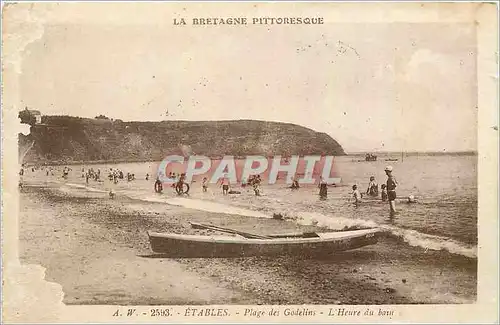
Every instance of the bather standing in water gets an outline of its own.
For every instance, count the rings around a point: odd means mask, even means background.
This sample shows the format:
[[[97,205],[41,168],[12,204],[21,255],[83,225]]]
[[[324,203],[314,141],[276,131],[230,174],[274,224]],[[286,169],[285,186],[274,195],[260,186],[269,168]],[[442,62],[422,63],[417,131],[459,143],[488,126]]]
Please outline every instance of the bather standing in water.
[[[392,175],[393,167],[388,165],[385,169],[386,174],[388,178],[386,184],[388,196],[388,198],[390,206],[390,215],[392,216],[396,214],[395,202],[396,198],[396,188],[398,184],[395,177]]]
[[[359,190],[357,189],[357,185],[353,185],[352,187],[353,193],[354,203],[357,208],[358,205],[361,201],[361,194]]]
[[[202,188],[203,192],[207,192],[208,184],[208,178],[206,177],[204,177],[202,183]]]
[[[293,176],[291,180],[292,180],[292,184],[290,188],[294,190],[296,190],[300,188],[300,186],[296,176]]]
[[[67,179],[69,174],[69,169],[68,167],[64,167],[63,172],[63,176],[61,176],[65,179]]]
[[[230,186],[229,179],[228,180],[227,176],[224,176],[221,183],[222,189],[222,191],[223,195],[227,195],[229,191],[229,184]]]
[[[260,187],[261,183],[261,179],[260,175],[257,175],[257,176],[253,178],[252,183],[255,195],[257,196],[261,196],[261,191]]]
[[[381,187],[381,197],[383,202],[384,200],[384,202],[388,200],[388,195],[386,187],[386,184],[382,184]]]
[[[321,199],[326,199],[327,197],[327,183],[325,179],[321,176],[320,179],[319,184],[320,192],[319,190],[319,195]]]
[[[374,197],[378,197],[378,192],[379,192],[378,188],[378,184],[376,183],[375,178],[374,176],[371,176],[370,179],[366,193],[368,195]]]

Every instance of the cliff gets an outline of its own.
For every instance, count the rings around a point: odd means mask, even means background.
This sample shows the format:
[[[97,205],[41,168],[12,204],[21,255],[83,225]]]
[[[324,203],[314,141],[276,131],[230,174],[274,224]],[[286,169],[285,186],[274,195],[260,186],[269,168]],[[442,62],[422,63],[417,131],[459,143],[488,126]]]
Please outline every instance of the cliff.
[[[199,155],[218,157],[225,155],[243,156],[250,155],[263,155],[267,156],[280,155],[345,155],[344,150],[336,141],[326,134],[293,124],[250,120],[218,121],[174,121],[152,122],[126,122],[101,118],[91,119],[66,116],[42,116],[42,124],[31,126],[31,134],[27,136],[19,135],[19,147],[27,146],[34,141],[34,145],[25,156],[24,162],[56,162],[60,163],[82,161],[159,161],[169,154],[178,154],[182,152],[181,147]]]

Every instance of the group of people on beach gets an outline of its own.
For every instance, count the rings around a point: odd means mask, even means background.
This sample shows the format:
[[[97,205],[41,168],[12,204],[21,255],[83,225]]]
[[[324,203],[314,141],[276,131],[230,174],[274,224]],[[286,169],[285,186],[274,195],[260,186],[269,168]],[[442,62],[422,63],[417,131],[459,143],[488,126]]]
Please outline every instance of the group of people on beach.
[[[366,193],[369,198],[378,198],[380,196],[382,201],[389,202],[391,216],[396,214],[395,199],[396,201],[396,188],[398,184],[396,178],[392,175],[393,167],[388,165],[384,170],[387,176],[387,182],[381,185],[379,190],[379,186],[374,176],[370,177]],[[240,187],[244,188],[251,185],[256,196],[261,196],[261,184],[262,180],[261,175],[252,175],[247,179],[242,179]],[[221,187],[223,195],[234,194],[239,194],[242,192],[231,190],[230,178],[226,175],[222,176],[217,183]],[[318,183],[319,193],[319,197],[323,200],[327,199],[328,191],[328,182],[321,176]],[[171,172],[168,177],[174,180],[172,187],[177,188],[183,185],[186,174],[181,174],[177,175]],[[362,202],[363,194],[360,193],[357,185],[352,185],[352,196],[356,206]],[[295,190],[301,188],[296,177],[292,177],[290,189]],[[204,177],[201,182],[202,192],[208,192],[208,178]],[[160,192],[164,189],[158,176],[155,185],[155,191]],[[415,203],[410,201],[415,199],[409,197],[409,203]],[[177,191],[179,195],[185,193],[181,191]],[[148,180],[149,173],[146,178]]]
[[[35,173],[39,171],[45,172],[46,176],[53,176],[55,175],[55,171],[59,172],[59,171],[57,167],[42,165],[36,165],[30,166],[30,167],[23,163],[21,166],[19,173],[20,178],[19,181],[19,187],[22,188],[23,186],[23,177],[27,172],[31,171],[31,173]],[[62,170],[61,178],[66,179],[69,177],[69,173],[73,169],[67,166],[64,166]]]
[[[135,180],[135,174],[131,173],[124,174],[120,169],[109,168],[108,175],[108,180],[116,184],[122,179],[127,179],[127,181],[131,181]],[[88,186],[90,180],[98,182],[102,182],[101,177],[101,169],[99,168],[95,169],[91,167],[86,170],[85,167],[82,167],[81,172],[81,178],[85,178],[86,183]],[[148,174],[145,179],[148,180]]]
[[[135,180],[135,174],[127,172],[126,176],[122,170],[110,168],[108,175],[108,179],[114,183],[115,184],[117,184],[121,179],[125,179],[129,182]],[[148,180],[149,176],[148,174],[145,179]]]
[[[251,175],[247,180],[243,179],[241,182],[241,187],[244,188],[251,185],[253,189],[256,196],[261,196],[261,188],[260,190],[262,180],[260,175]],[[230,189],[230,181],[226,174],[216,183],[220,184],[222,191],[222,195],[235,194],[240,194],[241,192]],[[208,178],[204,177],[202,181],[202,191],[207,193],[208,187]]]
[[[396,189],[398,182],[392,173],[394,168],[391,166],[386,166],[384,170],[387,177],[385,184],[381,184],[380,188],[374,176],[371,176],[365,193],[360,192],[357,185],[352,185],[352,197],[354,200],[354,205],[358,206],[363,200],[364,195],[372,199],[379,198],[384,202],[389,202],[391,216],[396,214]],[[261,196],[261,186],[262,180],[261,175],[251,175],[246,179],[242,179],[240,187],[244,188],[248,186],[252,187],[255,196]],[[185,174],[170,172],[168,177],[174,181],[172,187],[175,188],[178,194],[186,194],[189,190],[189,184],[187,184],[187,192],[185,189]],[[131,173],[124,174],[122,170],[109,168],[108,179],[116,185],[120,179],[135,180],[135,175]],[[101,170],[92,168],[86,169],[82,167],[82,178],[85,178],[87,185],[91,179],[100,183]],[[239,194],[242,192],[232,190],[230,180],[227,175],[224,175],[218,182],[222,190],[222,195],[235,194]],[[327,199],[328,193],[328,185],[326,180],[321,176],[318,183],[319,192],[319,196],[321,200]],[[301,187],[296,177],[292,177],[290,189],[297,190]],[[201,183],[202,191],[207,193],[208,189],[208,178],[204,177]],[[158,176],[155,185],[155,191],[160,192],[164,189]],[[62,178],[67,179],[71,168],[65,166],[62,171]],[[53,176],[53,168],[47,167],[45,168],[47,176],[51,173]],[[413,196],[408,196],[408,203],[417,203]],[[27,167],[23,165],[19,173],[22,177]],[[146,174],[145,179],[149,180],[149,174]],[[35,172],[35,167],[32,167],[32,171]]]
[[[384,170],[386,174],[387,178],[386,183],[380,186],[381,193],[381,200],[385,202],[388,201],[390,208],[390,214],[392,215],[396,214],[396,207],[395,205],[397,196],[396,193],[396,188],[398,184],[397,179],[392,175],[393,167],[391,166],[386,166]],[[374,176],[371,176],[366,193],[369,197],[374,198],[379,198],[379,188]],[[354,203],[357,207],[362,201],[363,195],[358,189],[357,185],[352,186]],[[415,203],[415,200],[413,196],[408,196],[408,203]]]
[[[86,172],[85,170],[86,169],[82,167],[82,173],[81,177],[86,179],[86,184],[89,184],[89,179],[91,179],[97,182],[101,181],[100,180],[100,176],[101,172],[100,169],[95,170],[92,168],[88,169]]]
[[[51,166],[33,166],[29,167],[24,164],[23,163],[19,172],[19,175],[22,176],[26,173],[24,172],[30,171],[33,173],[39,170],[41,171],[45,171],[47,176],[51,175],[54,176],[54,172],[55,168]],[[68,177],[69,173],[72,169],[69,167],[65,166],[63,168],[61,177],[66,178]]]

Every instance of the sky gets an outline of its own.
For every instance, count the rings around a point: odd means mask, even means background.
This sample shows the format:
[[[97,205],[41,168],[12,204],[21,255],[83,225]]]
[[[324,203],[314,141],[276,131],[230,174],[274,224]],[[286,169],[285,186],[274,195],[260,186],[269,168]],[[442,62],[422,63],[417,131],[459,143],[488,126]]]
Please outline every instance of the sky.
[[[172,19],[184,15],[188,20],[194,16],[189,11],[163,16],[161,23],[150,22],[130,24],[80,21],[75,23],[46,22],[41,37],[27,46],[22,56],[21,106],[39,110],[45,115],[71,115],[91,118],[101,114],[112,118],[130,121],[255,119],[295,123],[332,136],[349,152],[364,151],[457,151],[476,150],[477,132],[476,42],[475,27],[472,23],[356,23],[328,21],[322,25],[252,26],[173,26]]]

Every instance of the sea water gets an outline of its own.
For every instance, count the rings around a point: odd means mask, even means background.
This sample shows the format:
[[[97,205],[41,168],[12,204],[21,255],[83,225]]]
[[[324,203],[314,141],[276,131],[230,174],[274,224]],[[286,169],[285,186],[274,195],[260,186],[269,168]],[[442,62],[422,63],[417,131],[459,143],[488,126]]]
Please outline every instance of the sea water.
[[[195,178],[188,196],[178,197],[172,189],[167,187],[161,195],[154,192],[154,183],[158,163],[132,163],[71,166],[72,170],[67,180],[61,180],[62,166],[56,167],[55,175],[47,178],[66,183],[69,188],[85,186],[86,190],[107,192],[111,189],[118,194],[122,194],[139,200],[184,206],[189,208],[212,212],[230,213],[259,218],[271,218],[274,213],[279,213],[299,224],[313,224],[336,230],[352,227],[379,227],[413,246],[436,250],[446,250],[452,253],[473,257],[477,256],[477,156],[439,155],[406,156],[403,161],[387,162],[383,160],[371,162],[358,161],[359,157],[344,156],[335,158],[334,167],[337,175],[343,179],[339,187],[329,187],[327,200],[320,200],[317,185],[306,186],[296,191],[289,190],[286,184],[264,185],[262,189],[262,196],[256,197],[250,188],[241,188],[240,183],[231,186],[243,194],[223,196],[220,186],[210,183],[208,192],[204,193],[201,188],[201,182]],[[379,185],[386,182],[384,167],[390,163],[394,169],[393,173],[399,184],[397,190],[398,197],[397,208],[398,214],[394,217],[390,217],[388,204],[380,201],[367,200],[356,207],[351,199],[353,184],[357,184],[360,191],[365,193],[370,176],[374,176]],[[124,174],[131,173],[135,174],[135,181],[120,180],[118,184],[114,184],[108,180],[107,175],[110,168],[123,170]],[[82,167],[86,168],[101,169],[101,183],[90,180],[87,186],[81,172]],[[414,195],[418,202],[413,204],[405,203],[405,196]],[[44,171],[34,171],[38,178],[46,178]],[[30,169],[25,176],[30,177]],[[147,173],[150,180],[145,180]]]

